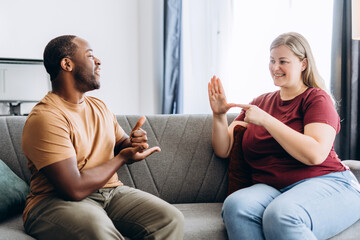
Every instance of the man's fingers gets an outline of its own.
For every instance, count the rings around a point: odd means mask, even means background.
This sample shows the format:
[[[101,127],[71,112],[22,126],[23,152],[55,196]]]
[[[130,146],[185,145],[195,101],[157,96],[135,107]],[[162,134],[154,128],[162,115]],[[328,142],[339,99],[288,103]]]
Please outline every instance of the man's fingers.
[[[145,123],[146,119],[143,115],[137,122],[135,126],[132,131],[134,131],[140,129],[143,124]]]
[[[146,155],[143,157],[145,158],[154,153],[155,152],[159,152],[161,151],[160,147],[156,146],[154,147],[153,147],[142,152],[142,154]]]
[[[146,132],[144,131],[139,130],[134,132],[133,132],[131,137],[130,138],[131,143],[146,143],[148,139],[147,140]]]
[[[144,159],[149,156],[155,152],[159,152],[161,151],[160,147],[156,146],[149,149],[144,150],[141,146],[136,146],[134,149],[137,154],[141,154],[138,156],[142,159]]]
[[[131,146],[136,148],[136,152],[137,151],[143,150],[148,148],[150,146],[146,143],[141,142],[139,143],[134,143],[134,142],[131,144],[133,145]]]

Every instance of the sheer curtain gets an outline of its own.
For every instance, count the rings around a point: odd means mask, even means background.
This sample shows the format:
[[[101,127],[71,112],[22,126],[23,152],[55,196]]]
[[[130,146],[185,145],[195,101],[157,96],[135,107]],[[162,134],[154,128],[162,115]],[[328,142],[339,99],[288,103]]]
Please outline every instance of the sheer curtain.
[[[360,69],[359,40],[351,40],[351,1],[343,0],[334,0],[334,5],[332,56],[331,88],[335,99],[337,103],[338,112],[340,116],[341,124],[341,129],[335,143],[335,150],[341,159],[360,159],[359,122],[359,67]]]
[[[163,99],[162,113],[167,114],[178,113],[182,113],[183,104],[182,97],[182,60],[181,53],[182,33],[181,29],[182,23],[182,0],[165,0],[164,3],[164,66]]]
[[[316,62],[317,67],[321,75],[324,79],[328,88],[330,87],[331,42],[332,26],[332,13],[333,5],[332,0],[267,0],[239,1],[234,0],[234,24],[233,29],[231,58],[228,63],[231,64],[231,78],[224,83],[226,90],[228,101],[240,103],[247,103],[261,94],[272,91],[277,90],[270,75],[268,68],[270,53],[269,47],[272,41],[279,35],[286,32],[297,32],[303,35],[310,43]],[[233,111],[238,113],[239,109],[233,109]]]
[[[207,85],[213,75],[217,75],[224,78],[229,73],[226,59],[228,59],[229,51],[232,21],[232,9],[233,0],[198,0],[194,1],[190,0],[183,0],[183,24],[182,29],[183,49],[182,53],[183,71],[183,78],[184,82],[183,89],[183,93],[184,113],[209,113],[211,110],[208,102]]]
[[[308,39],[312,48],[320,73],[327,83],[328,89],[330,84],[331,35],[332,31],[332,11],[333,5],[332,0],[254,0],[250,1],[236,0],[183,0],[183,19],[182,23],[183,55],[182,54],[184,89],[184,113],[212,113],[208,103],[207,88],[207,83],[214,74],[220,77],[224,86],[229,102],[246,103],[263,93],[276,90],[268,70],[269,54],[269,47],[272,40],[280,34],[285,32],[294,31],[301,33]],[[239,109],[230,109],[230,112],[239,112]]]

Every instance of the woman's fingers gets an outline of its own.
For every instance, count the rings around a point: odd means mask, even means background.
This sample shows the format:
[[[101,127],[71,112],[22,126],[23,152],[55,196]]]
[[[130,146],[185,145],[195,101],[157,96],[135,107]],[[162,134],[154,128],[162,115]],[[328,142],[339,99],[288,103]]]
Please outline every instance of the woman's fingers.
[[[249,109],[251,106],[250,104],[235,104],[237,108],[238,107],[239,107],[245,110]]]

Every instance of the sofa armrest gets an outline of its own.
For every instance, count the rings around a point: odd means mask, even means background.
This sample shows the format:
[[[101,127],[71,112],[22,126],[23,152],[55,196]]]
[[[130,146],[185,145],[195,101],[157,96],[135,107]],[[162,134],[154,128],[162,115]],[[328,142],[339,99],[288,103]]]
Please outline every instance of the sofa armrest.
[[[345,160],[341,162],[346,165],[347,165],[357,178],[360,182],[360,161],[356,160]]]

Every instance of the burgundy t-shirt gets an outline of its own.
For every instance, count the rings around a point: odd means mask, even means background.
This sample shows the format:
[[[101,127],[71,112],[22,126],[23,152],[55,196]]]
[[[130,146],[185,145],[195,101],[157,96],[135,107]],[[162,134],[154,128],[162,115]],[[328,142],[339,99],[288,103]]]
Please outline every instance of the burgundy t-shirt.
[[[268,132],[264,127],[258,126],[253,124],[249,124],[244,134],[242,144],[245,159],[253,169],[252,176],[254,183],[264,183],[279,189],[283,188],[301,180],[312,177],[324,175],[332,172],[343,171],[347,169],[341,162],[334,150],[333,145],[327,158],[322,164],[310,166],[304,164],[294,158],[285,151],[281,146]],[[253,100],[251,104],[257,106],[296,131],[304,134],[304,125],[315,122],[328,124],[334,128],[338,134],[340,127],[340,120],[332,101],[329,95],[321,89],[317,88],[308,88],[305,92],[290,100],[284,101],[280,99],[280,91],[264,94]],[[235,120],[243,121],[245,116],[244,109]]]

